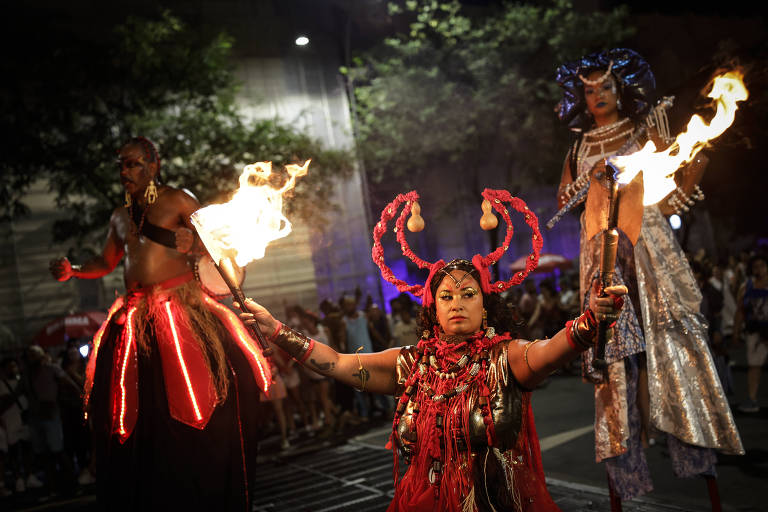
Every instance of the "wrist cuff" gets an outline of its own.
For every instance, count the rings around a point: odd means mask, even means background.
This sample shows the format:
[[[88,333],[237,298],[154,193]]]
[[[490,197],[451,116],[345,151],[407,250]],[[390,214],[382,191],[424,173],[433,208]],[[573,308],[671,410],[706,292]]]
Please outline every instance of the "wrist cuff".
[[[270,339],[270,341],[278,346],[299,363],[303,363],[308,358],[314,347],[315,341],[300,333],[281,323],[279,327]]]

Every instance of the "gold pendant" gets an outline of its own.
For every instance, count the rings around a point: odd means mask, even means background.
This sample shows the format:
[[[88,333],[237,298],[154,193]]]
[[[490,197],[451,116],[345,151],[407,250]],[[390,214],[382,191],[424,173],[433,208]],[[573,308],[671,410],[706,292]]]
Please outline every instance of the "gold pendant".
[[[156,200],[158,196],[157,188],[154,179],[152,179],[145,190],[144,196],[147,203],[149,205],[153,204]]]

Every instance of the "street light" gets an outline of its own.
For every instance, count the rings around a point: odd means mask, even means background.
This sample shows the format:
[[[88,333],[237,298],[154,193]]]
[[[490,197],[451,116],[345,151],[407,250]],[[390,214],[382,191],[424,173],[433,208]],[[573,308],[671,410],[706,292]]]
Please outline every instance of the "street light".
[[[295,43],[298,46],[304,46],[308,44],[309,42],[309,38],[303,35],[296,38]]]

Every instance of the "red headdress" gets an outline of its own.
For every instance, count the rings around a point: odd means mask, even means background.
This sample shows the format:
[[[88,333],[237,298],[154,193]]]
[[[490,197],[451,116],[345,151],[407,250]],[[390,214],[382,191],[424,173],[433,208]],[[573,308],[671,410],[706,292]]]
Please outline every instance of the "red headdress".
[[[492,216],[491,227],[495,227],[496,220],[490,212],[491,207],[501,215],[507,224],[506,235],[503,244],[484,257],[477,253],[472,259],[472,264],[478,270],[483,293],[500,293],[522,282],[537,266],[543,242],[539,229],[537,216],[531,211],[523,200],[513,196],[506,190],[485,189],[482,194],[484,199],[483,208],[487,215]],[[372,257],[385,279],[395,285],[400,292],[407,291],[421,298],[423,307],[427,307],[434,302],[429,285],[436,272],[447,264],[442,260],[432,263],[425,261],[414,254],[406,240],[404,230],[407,216],[413,211],[414,217],[418,217],[420,210],[418,203],[419,195],[415,190],[404,194],[399,194],[382,212],[380,221],[374,226]],[[497,263],[508,249],[514,230],[508,210],[504,203],[508,203],[513,209],[523,214],[526,222],[532,230],[532,252],[526,261],[525,271],[516,272],[509,280],[491,283],[489,269],[490,265]],[[398,208],[406,203],[397,219],[394,231],[404,254],[420,268],[431,270],[424,285],[410,285],[394,276],[393,271],[384,263],[384,253],[381,243],[381,238],[386,231],[388,222],[396,216]],[[409,220],[409,230],[420,231],[423,226],[414,227]]]

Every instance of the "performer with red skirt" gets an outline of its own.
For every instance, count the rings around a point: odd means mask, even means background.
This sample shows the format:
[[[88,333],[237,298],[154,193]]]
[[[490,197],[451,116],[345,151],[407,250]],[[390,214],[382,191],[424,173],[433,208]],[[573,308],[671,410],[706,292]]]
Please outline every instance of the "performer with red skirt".
[[[144,137],[131,138],[119,151],[118,165],[127,203],[113,210],[103,253],[81,265],[72,265],[65,257],[51,262],[51,272],[60,281],[76,278],[95,279],[112,272],[123,258],[126,294],[115,301],[95,337],[87,371],[84,393],[85,412],[93,430],[97,476],[97,503],[102,510],[250,510],[249,487],[249,466],[256,459],[256,431],[253,398],[266,391],[271,381],[269,367],[259,348],[235,314],[202,290],[192,270],[192,260],[202,250],[188,218],[201,205],[184,191],[159,184],[160,159],[153,144]]]
[[[503,245],[487,256],[476,255],[470,260],[428,263],[413,254],[404,236],[405,218],[413,211],[408,227],[416,231],[423,227],[415,191],[397,197],[384,211],[374,230],[373,258],[385,279],[423,299],[422,336],[417,345],[371,353],[340,354],[328,346],[297,333],[272,317],[268,311],[249,299],[241,318],[257,327],[294,358],[311,369],[364,391],[391,394],[398,398],[390,444],[395,453],[395,494],[389,511],[558,511],[546,488],[530,400],[531,390],[552,372],[592,345],[598,319],[616,319],[626,287],[607,288],[608,297],[593,299],[589,308],[550,339],[529,341],[515,338],[513,316],[498,294],[519,283],[536,267],[542,242],[537,219],[523,201],[502,190],[484,190],[484,198],[508,224]],[[491,282],[489,269],[508,249],[513,232],[508,206],[520,213],[532,230],[532,250],[527,268],[507,281]],[[400,207],[404,206],[394,229],[404,253],[421,268],[430,271],[425,284],[412,286],[396,278],[384,262],[381,238]],[[398,479],[400,460],[409,465],[402,479]]]

